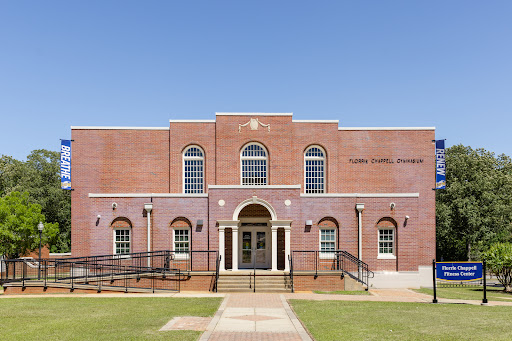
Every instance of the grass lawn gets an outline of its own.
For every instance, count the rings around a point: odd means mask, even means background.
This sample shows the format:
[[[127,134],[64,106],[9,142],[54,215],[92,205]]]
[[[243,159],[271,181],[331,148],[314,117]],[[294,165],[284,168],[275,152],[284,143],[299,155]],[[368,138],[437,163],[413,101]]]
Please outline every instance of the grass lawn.
[[[483,300],[483,286],[472,286],[470,287],[459,287],[437,288],[437,298],[457,299],[476,300]],[[512,294],[503,292],[503,287],[487,287],[487,297],[488,301],[505,301],[512,302]],[[433,295],[433,289],[427,288],[422,288],[420,289],[414,289],[414,291],[434,296]]]
[[[512,313],[512,307],[496,307],[452,304],[400,303],[390,302],[362,302],[290,300],[295,312],[317,341],[329,340],[448,340],[512,340],[512,328],[510,328],[510,317]]]
[[[165,339],[178,340],[197,340],[202,332],[192,331],[173,331],[159,332],[158,330],[175,316],[213,316],[220,305],[221,298],[163,298],[159,297],[137,298],[89,298],[85,297],[53,298],[24,298],[4,298],[0,300],[2,315],[0,326],[0,338],[4,340],[161,340]]]
[[[346,295],[369,295],[371,294],[367,291],[314,291],[314,293],[319,294],[327,294]]]

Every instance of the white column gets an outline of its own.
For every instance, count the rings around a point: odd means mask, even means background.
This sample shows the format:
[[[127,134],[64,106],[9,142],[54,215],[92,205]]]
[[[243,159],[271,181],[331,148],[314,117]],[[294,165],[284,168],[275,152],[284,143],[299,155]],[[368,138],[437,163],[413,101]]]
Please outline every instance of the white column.
[[[358,257],[361,261],[362,259],[362,212],[364,209],[364,204],[362,203],[357,203],[356,205],[356,209],[358,212]]]
[[[225,227],[223,226],[219,226],[219,255],[221,258],[220,260],[219,271],[225,271]]]
[[[272,266],[271,271],[277,271],[277,255],[278,251],[277,244],[278,246],[277,239],[278,226],[273,226],[271,227],[272,235]]]
[[[238,228],[239,220],[218,220],[219,228],[219,254],[221,257],[221,263],[219,269],[221,271],[225,271],[225,238],[225,228],[232,228],[232,240],[233,242],[231,246],[232,248],[232,267],[234,271],[238,270],[238,246],[237,248],[238,240]]]
[[[145,211],[146,209],[147,215],[147,253],[151,252],[151,213],[153,205],[152,203],[145,203],[144,206]],[[147,266],[150,267],[151,265],[151,259],[148,253],[147,262]]]
[[[232,271],[238,271],[238,226],[232,226]]]
[[[289,226],[284,228],[285,236],[285,266],[284,270],[285,272],[289,272],[290,270],[289,263],[290,249],[290,245],[291,227]]]

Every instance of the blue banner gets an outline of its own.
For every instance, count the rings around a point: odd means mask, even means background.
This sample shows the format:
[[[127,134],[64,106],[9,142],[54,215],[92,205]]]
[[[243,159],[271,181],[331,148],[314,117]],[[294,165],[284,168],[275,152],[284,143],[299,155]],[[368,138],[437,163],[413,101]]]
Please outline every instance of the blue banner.
[[[436,140],[436,184],[435,189],[446,189],[446,175],[445,152],[445,140]]]
[[[71,140],[61,140],[61,151],[60,168],[61,184],[61,188],[65,190],[71,190]]]
[[[436,262],[436,278],[441,280],[452,281],[472,281],[482,279],[483,275],[482,266],[482,262]]]

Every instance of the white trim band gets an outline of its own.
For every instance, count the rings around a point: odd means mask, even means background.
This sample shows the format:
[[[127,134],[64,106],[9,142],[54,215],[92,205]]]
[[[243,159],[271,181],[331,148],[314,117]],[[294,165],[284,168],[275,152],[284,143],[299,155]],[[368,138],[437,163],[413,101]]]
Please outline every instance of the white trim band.
[[[110,126],[71,126],[72,131],[73,130],[168,130],[171,128],[167,127],[132,127]]]
[[[249,113],[247,112],[243,113],[239,113],[231,112],[233,113],[221,112],[215,112],[216,116],[291,116],[294,114],[292,113]]]
[[[418,198],[420,193],[333,193],[311,194],[307,194],[301,193],[300,195],[301,197],[318,198],[329,198],[329,197],[333,198],[337,197],[344,198]]]
[[[338,127],[339,132],[340,131],[394,131],[392,130],[399,131],[410,131],[429,130],[434,130],[437,128],[433,127]]]
[[[88,196],[90,198],[151,198],[149,197],[158,198],[193,198],[208,197],[208,193],[193,193],[189,194],[181,193],[89,193]]]
[[[210,189],[300,189],[302,185],[208,185],[209,190]]]

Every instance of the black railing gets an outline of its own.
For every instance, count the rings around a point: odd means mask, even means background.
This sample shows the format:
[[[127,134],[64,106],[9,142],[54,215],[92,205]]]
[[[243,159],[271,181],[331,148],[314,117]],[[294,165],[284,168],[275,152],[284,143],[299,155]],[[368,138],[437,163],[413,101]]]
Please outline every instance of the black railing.
[[[369,278],[373,278],[374,274],[373,272],[369,270],[368,264],[349,253],[342,250],[329,251],[327,252],[315,250],[308,251],[304,250],[302,251],[292,251],[292,255],[290,259],[290,279],[293,280],[293,271],[310,272],[317,278],[319,273],[325,273],[339,271],[368,287]]]
[[[288,255],[289,264],[290,272],[289,274],[290,278],[290,282],[291,292],[294,293],[293,270],[293,259],[291,255]]]
[[[58,259],[42,259],[40,263],[34,259],[24,259],[4,260],[5,272],[0,273],[0,283],[21,282],[24,289],[27,281],[35,281],[47,288],[49,282],[68,284],[73,291],[76,285],[94,287],[100,292],[104,286],[124,288],[126,292],[130,288],[142,288],[156,290],[180,290],[180,283],[183,275],[189,276],[192,271],[210,272],[216,275],[216,287],[218,278],[218,269],[220,260],[217,256],[217,251],[191,251],[185,252],[163,251],[136,253],[117,255],[107,255]]]
[[[217,258],[216,265],[215,282],[215,292],[218,292],[218,287],[219,271],[221,259],[222,256],[220,254]]]

